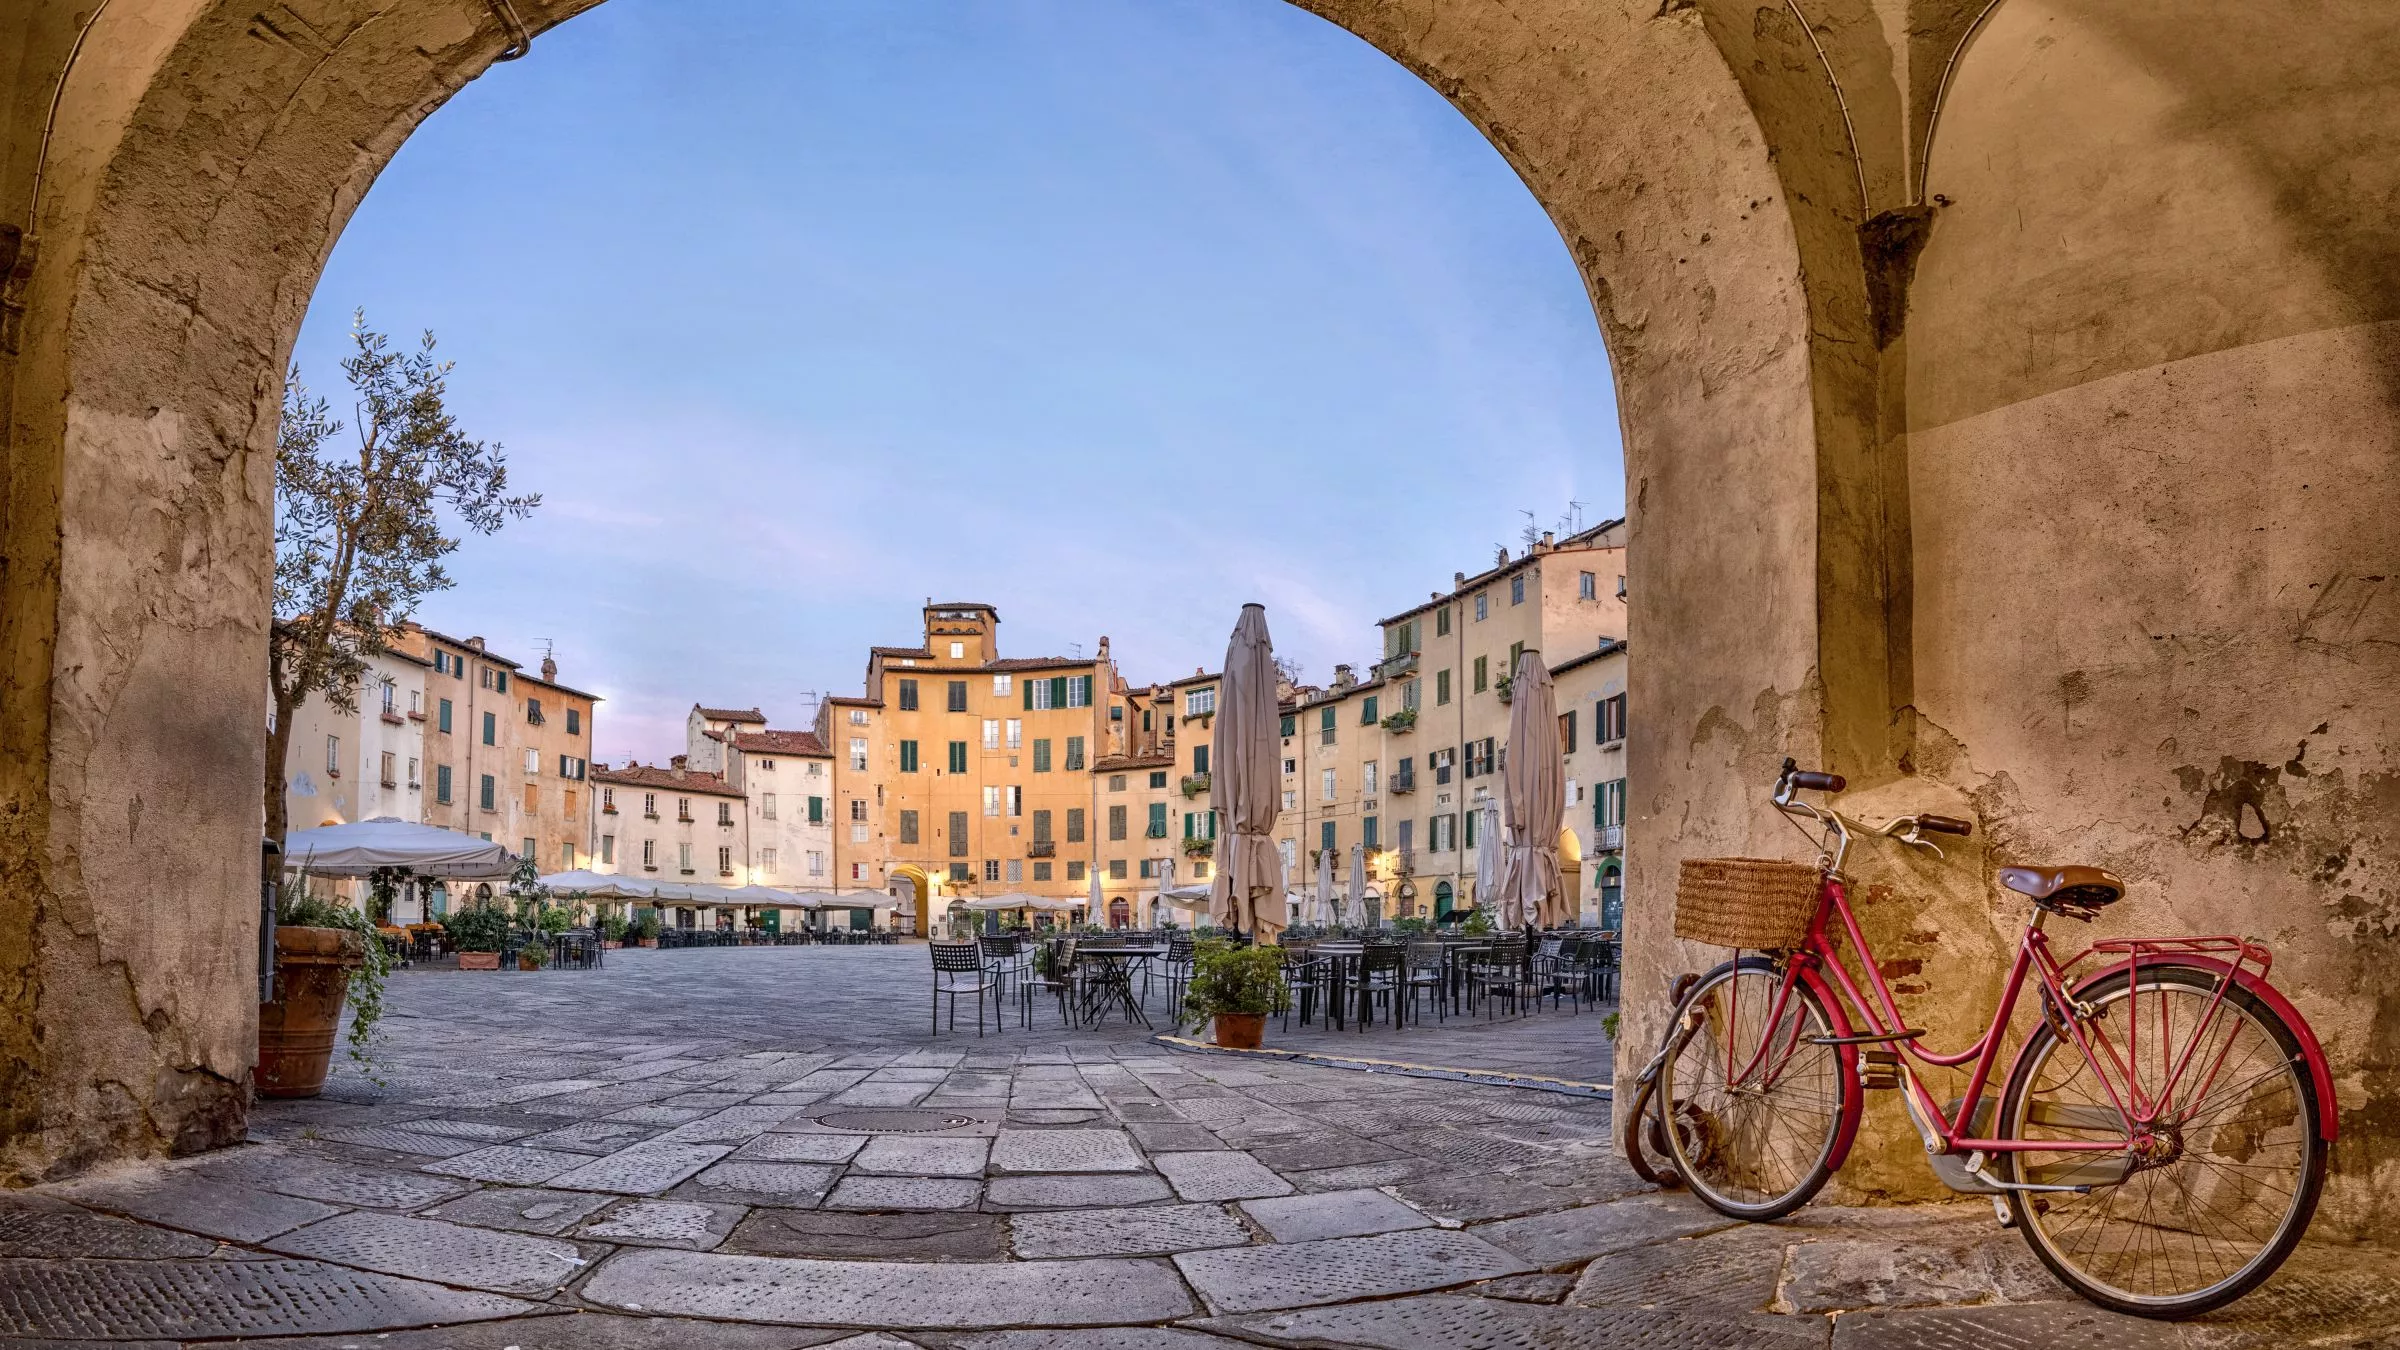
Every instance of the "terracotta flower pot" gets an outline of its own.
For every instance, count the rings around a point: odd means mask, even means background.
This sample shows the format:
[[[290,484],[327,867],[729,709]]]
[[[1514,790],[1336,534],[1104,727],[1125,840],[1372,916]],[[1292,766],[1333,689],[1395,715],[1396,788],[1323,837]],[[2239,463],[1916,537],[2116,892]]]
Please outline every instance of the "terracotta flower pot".
[[[518,958],[518,970],[528,972],[539,971],[542,967],[542,962],[537,958],[521,953]]]
[[[638,940],[636,945],[641,948],[648,948],[653,949],[657,948],[659,944],[659,940],[655,938],[644,938]]]
[[[458,968],[462,970],[472,970],[495,971],[499,968],[499,953],[495,951],[476,952],[472,951],[463,951],[458,954]]]
[[[340,928],[277,927],[273,1000],[260,1007],[259,1054],[253,1077],[257,1094],[269,1098],[302,1098],[318,1096],[325,1081],[351,971],[363,963],[363,943],[359,935]]]
[[[1257,1049],[1262,1045],[1265,1014],[1219,1013],[1214,1018],[1216,1044],[1222,1048]]]

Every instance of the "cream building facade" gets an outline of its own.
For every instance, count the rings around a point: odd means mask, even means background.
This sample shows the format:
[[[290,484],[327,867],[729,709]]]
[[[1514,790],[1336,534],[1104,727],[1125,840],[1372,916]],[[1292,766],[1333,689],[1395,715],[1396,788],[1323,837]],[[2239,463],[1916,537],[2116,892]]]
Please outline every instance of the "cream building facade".
[[[490,651],[481,637],[456,638],[411,624],[396,646],[426,663],[423,730],[424,822],[498,842],[514,853],[532,856],[544,873],[591,864],[597,824],[593,811],[590,754],[598,696],[560,683],[556,661],[546,656],[534,674],[519,662]]]
[[[678,755],[663,767],[630,763],[618,767],[600,766],[591,771],[601,843],[594,870],[661,882],[725,886],[741,886],[749,849],[748,816],[744,796],[719,774],[693,769]],[[663,901],[656,906],[663,927],[731,929],[738,921],[737,907]]]
[[[1567,838],[1562,839],[1562,862],[1575,866],[1580,915],[1585,922],[1621,932],[1625,860],[1624,836],[1628,801],[1626,756],[1628,665],[1626,642],[1614,638],[1602,641],[1594,650],[1561,660],[1551,668],[1565,754]]]

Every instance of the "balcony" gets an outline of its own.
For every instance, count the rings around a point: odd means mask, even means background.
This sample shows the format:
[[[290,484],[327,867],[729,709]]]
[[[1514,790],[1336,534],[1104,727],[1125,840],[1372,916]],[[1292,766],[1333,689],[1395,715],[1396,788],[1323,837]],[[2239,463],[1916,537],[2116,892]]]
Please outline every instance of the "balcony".
[[[1597,837],[1597,847],[1602,851],[1623,851],[1623,825],[1606,825],[1598,828]]]
[[[1037,839],[1027,843],[1027,854],[1028,858],[1045,859],[1056,857],[1056,841],[1045,839]]]
[[[1413,708],[1405,708],[1382,719],[1381,726],[1389,734],[1405,734],[1414,730],[1419,716],[1418,710]]]
[[[1383,661],[1377,668],[1380,675],[1387,679],[1403,675],[1415,670],[1419,664],[1420,652],[1410,651],[1392,656]]]
[[[1182,850],[1186,857],[1197,859],[1206,858],[1213,856],[1215,840],[1203,837],[1186,837],[1183,841]]]
[[[1403,847],[1391,850],[1395,876],[1405,878],[1413,875],[1415,868],[1414,859],[1416,851],[1412,848]]]
[[[1415,776],[1413,772],[1393,774],[1386,784],[1387,791],[1393,795],[1402,795],[1412,793],[1416,790]]]
[[[405,719],[399,714],[391,709],[387,708],[380,713],[380,719],[387,724],[397,726],[404,725]]]
[[[1210,774],[1203,772],[1183,776],[1180,783],[1180,790],[1185,797],[1192,798],[1210,790],[1212,780]]]

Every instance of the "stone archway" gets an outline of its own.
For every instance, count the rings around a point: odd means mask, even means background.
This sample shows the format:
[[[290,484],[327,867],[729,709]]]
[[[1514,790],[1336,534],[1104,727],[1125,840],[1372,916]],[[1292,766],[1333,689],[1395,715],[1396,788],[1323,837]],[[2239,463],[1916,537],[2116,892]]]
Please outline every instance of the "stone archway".
[[[2244,0],[1928,0],[1898,24],[1863,0],[1304,0],[1428,81],[1494,142],[1549,213],[1582,272],[1613,355],[1634,532],[1630,847],[1649,851],[1627,899],[1627,1045],[1651,1035],[1648,995],[1708,954],[1665,937],[1666,883],[1679,856],[1781,850],[1759,794],[1786,753],[1851,775],[1857,813],[1926,808],[1974,815],[1987,829],[1952,872],[1869,872],[1912,903],[1875,912],[1892,957],[1971,977],[1997,940],[1984,839],[2015,860],[2097,860],[2143,879],[2155,924],[2264,930],[2343,1074],[2344,1141],[2327,1217],[2363,1229],[2400,1201],[2400,960],[2400,697],[2400,517],[2388,509],[2400,456],[2400,251],[2384,208],[2400,175],[2400,17],[2382,0],[2328,0],[2291,28]],[[273,437],[282,366],[320,267],[353,206],[402,139],[511,40],[478,0],[153,0],[85,16],[58,6],[0,21],[20,46],[0,144],[0,248],[8,446],[0,738],[0,1125],[13,1178],[238,1138],[254,1027],[247,1000],[257,825],[242,785],[257,781]],[[517,2],[537,33],[594,1]],[[1922,1186],[1879,1166],[1907,1145],[1860,1154],[1875,1187]]]

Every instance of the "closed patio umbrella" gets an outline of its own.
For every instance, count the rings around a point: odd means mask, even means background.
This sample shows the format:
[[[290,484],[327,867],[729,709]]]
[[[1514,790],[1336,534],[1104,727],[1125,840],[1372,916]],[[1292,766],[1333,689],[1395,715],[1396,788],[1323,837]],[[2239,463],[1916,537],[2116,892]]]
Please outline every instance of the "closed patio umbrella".
[[[1364,848],[1363,843],[1354,843],[1351,847],[1346,909],[1346,916],[1350,922],[1362,925],[1367,924]]]
[[[1232,634],[1220,680],[1213,738],[1210,802],[1225,836],[1212,892],[1213,909],[1219,924],[1247,930],[1262,942],[1285,925],[1285,883],[1281,858],[1272,835],[1278,812],[1280,715],[1277,674],[1263,605],[1245,604]]]
[[[1560,915],[1562,882],[1557,842],[1564,805],[1563,751],[1556,714],[1554,686],[1538,652],[1529,649],[1522,654],[1512,681],[1507,763],[1502,772],[1504,855],[1497,889],[1505,900],[1508,927],[1530,927],[1557,920]]]
[[[1479,816],[1475,882],[1475,906],[1496,923],[1506,924],[1506,915],[1499,905],[1498,893],[1502,851],[1502,826],[1497,800],[1486,798],[1471,808]]]
[[[1337,916],[1335,907],[1331,849],[1320,849],[1318,861],[1318,873],[1308,917],[1311,924],[1326,925],[1335,922]]]

